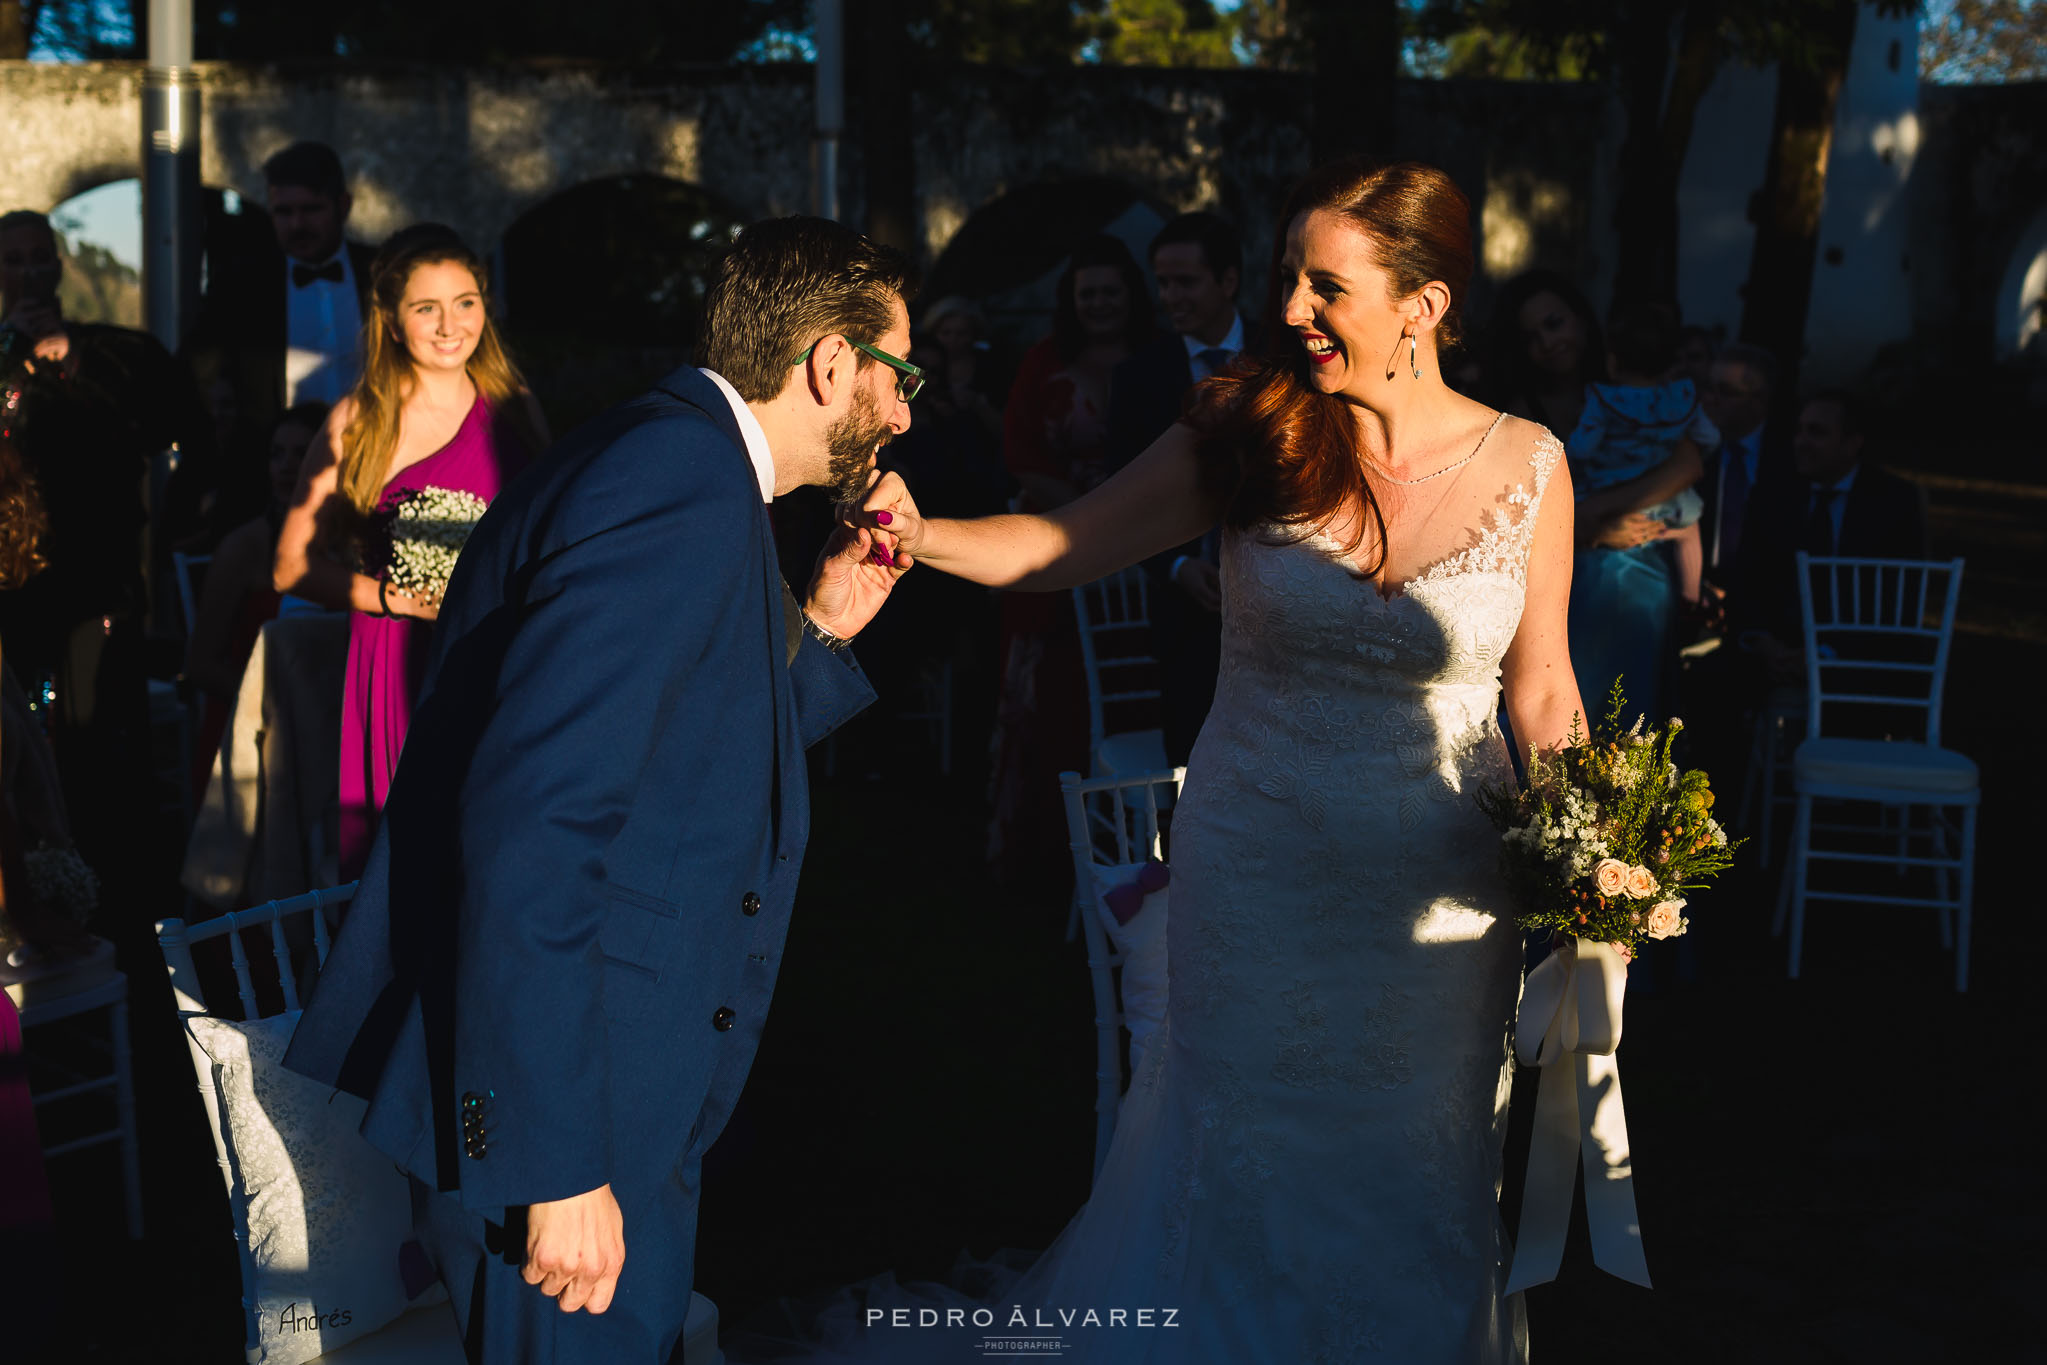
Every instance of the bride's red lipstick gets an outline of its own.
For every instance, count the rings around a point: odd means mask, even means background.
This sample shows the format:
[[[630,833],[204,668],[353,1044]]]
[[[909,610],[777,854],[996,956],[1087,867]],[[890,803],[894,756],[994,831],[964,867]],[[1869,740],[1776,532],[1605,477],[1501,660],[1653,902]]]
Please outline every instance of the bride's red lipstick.
[[[1335,348],[1325,353],[1317,353],[1311,350],[1307,351],[1307,355],[1311,362],[1319,365],[1331,363],[1336,359],[1339,353]],[[1307,342],[1319,340],[1330,340],[1321,334],[1311,333],[1301,333],[1300,337],[1305,347]]]

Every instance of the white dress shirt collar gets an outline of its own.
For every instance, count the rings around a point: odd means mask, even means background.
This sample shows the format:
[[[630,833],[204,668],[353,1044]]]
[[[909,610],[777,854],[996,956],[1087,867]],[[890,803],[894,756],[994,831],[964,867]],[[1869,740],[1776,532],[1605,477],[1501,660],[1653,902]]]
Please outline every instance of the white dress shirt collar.
[[[1835,483],[1824,487],[1816,483],[1812,484],[1813,498],[1824,496],[1829,498],[1828,508],[1836,550],[1838,554],[1844,526],[1846,504],[1859,470],[1859,462]]]
[[[353,388],[361,369],[360,336],[362,319],[352,262],[345,244],[335,255],[312,269],[338,264],[340,280],[315,280],[301,287],[293,280],[293,272],[306,264],[287,258],[285,262],[285,332],[284,379],[287,405],[317,400],[333,405]]]
[[[739,427],[747,453],[755,469],[764,502],[773,502],[776,477],[772,454],[764,430],[753,413],[731,384],[721,375],[708,368],[700,368],[700,372],[716,385],[729,404]]]
[[[1859,468],[1859,462],[1847,471],[1840,479],[1824,487],[1815,482],[1812,486],[1815,493],[1828,492],[1846,494],[1852,490]]]
[[[1244,346],[1244,324],[1241,314],[1235,314],[1230,329],[1224,338],[1212,347],[1190,334],[1180,334],[1191,362],[1198,365],[1199,352],[1210,349],[1220,349],[1230,352],[1233,356],[1241,352]]]

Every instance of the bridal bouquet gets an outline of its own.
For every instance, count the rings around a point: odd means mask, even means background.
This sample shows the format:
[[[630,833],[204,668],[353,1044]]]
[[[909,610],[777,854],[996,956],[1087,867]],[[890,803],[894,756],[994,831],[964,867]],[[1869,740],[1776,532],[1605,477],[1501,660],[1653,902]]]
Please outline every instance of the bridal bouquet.
[[[1481,807],[1501,833],[1502,870],[1527,909],[1516,921],[1526,932],[1551,931],[1612,945],[1630,958],[1644,939],[1666,939],[1688,931],[1685,894],[1731,866],[1735,846],[1711,814],[1714,798],[1703,770],[1679,770],[1670,753],[1683,724],[1674,718],[1665,729],[1645,728],[1641,720],[1622,732],[1623,693],[1616,681],[1605,721],[1587,738],[1575,717],[1569,747],[1553,753],[1530,750],[1525,788],[1490,786],[1478,795]]]
[[[472,529],[488,508],[487,501],[463,491],[430,486],[406,492],[390,511],[388,577],[389,585],[415,597],[437,601],[444,593],[458,557]]]

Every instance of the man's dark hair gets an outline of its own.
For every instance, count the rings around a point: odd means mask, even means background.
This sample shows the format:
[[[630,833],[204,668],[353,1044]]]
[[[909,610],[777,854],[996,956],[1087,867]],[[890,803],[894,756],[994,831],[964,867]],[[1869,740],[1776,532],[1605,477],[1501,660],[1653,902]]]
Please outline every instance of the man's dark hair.
[[[780,393],[798,356],[826,335],[838,334],[854,341],[876,344],[894,322],[896,299],[906,302],[916,287],[915,268],[905,255],[833,221],[810,216],[791,216],[761,221],[745,228],[716,268],[707,292],[697,362],[724,377],[746,402],[766,402]],[[867,353],[857,352],[857,369],[872,362]]]
[[[269,157],[262,167],[267,186],[300,188],[338,200],[346,191],[346,181],[341,162],[336,152],[326,144],[302,140]]]
[[[1161,247],[1166,245],[1193,244],[1199,246],[1212,275],[1219,281],[1225,271],[1236,270],[1241,280],[1242,248],[1240,236],[1230,223],[1216,214],[1198,211],[1180,214],[1166,223],[1151,241],[1148,254],[1154,262]]]
[[[1636,374],[1661,375],[1677,360],[1680,327],[1675,309],[1657,302],[1631,300],[1616,305],[1610,312],[1607,327],[1607,348],[1619,368]]]
[[[1778,374],[1778,365],[1775,355],[1765,348],[1750,343],[1734,342],[1722,345],[1715,352],[1714,363],[1739,364],[1754,371],[1763,381],[1766,391],[1775,392]]]
[[[33,210],[19,209],[0,214],[0,232],[11,231],[26,227],[37,227],[45,233],[54,236],[54,231],[47,215]]]
[[[1870,405],[1859,395],[1848,389],[1836,387],[1825,387],[1813,391],[1805,399],[1806,404],[1829,404],[1835,406],[1841,414],[1841,428],[1844,435],[1867,438],[1871,429]]]

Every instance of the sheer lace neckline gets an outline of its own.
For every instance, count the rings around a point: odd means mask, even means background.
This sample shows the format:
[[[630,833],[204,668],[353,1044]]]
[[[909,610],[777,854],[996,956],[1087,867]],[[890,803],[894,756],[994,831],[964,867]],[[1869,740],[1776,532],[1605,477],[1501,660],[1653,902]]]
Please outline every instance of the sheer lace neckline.
[[[1505,575],[1525,586],[1526,560],[1540,499],[1564,447],[1547,428],[1540,428],[1526,459],[1533,476],[1520,478],[1481,513],[1478,523],[1468,529],[1464,544],[1427,562],[1410,575],[1389,587],[1357,569],[1345,544],[1317,528],[1300,538],[1325,551],[1334,563],[1370,589],[1370,596],[1386,608],[1409,597],[1414,589],[1458,575],[1492,573]]]

